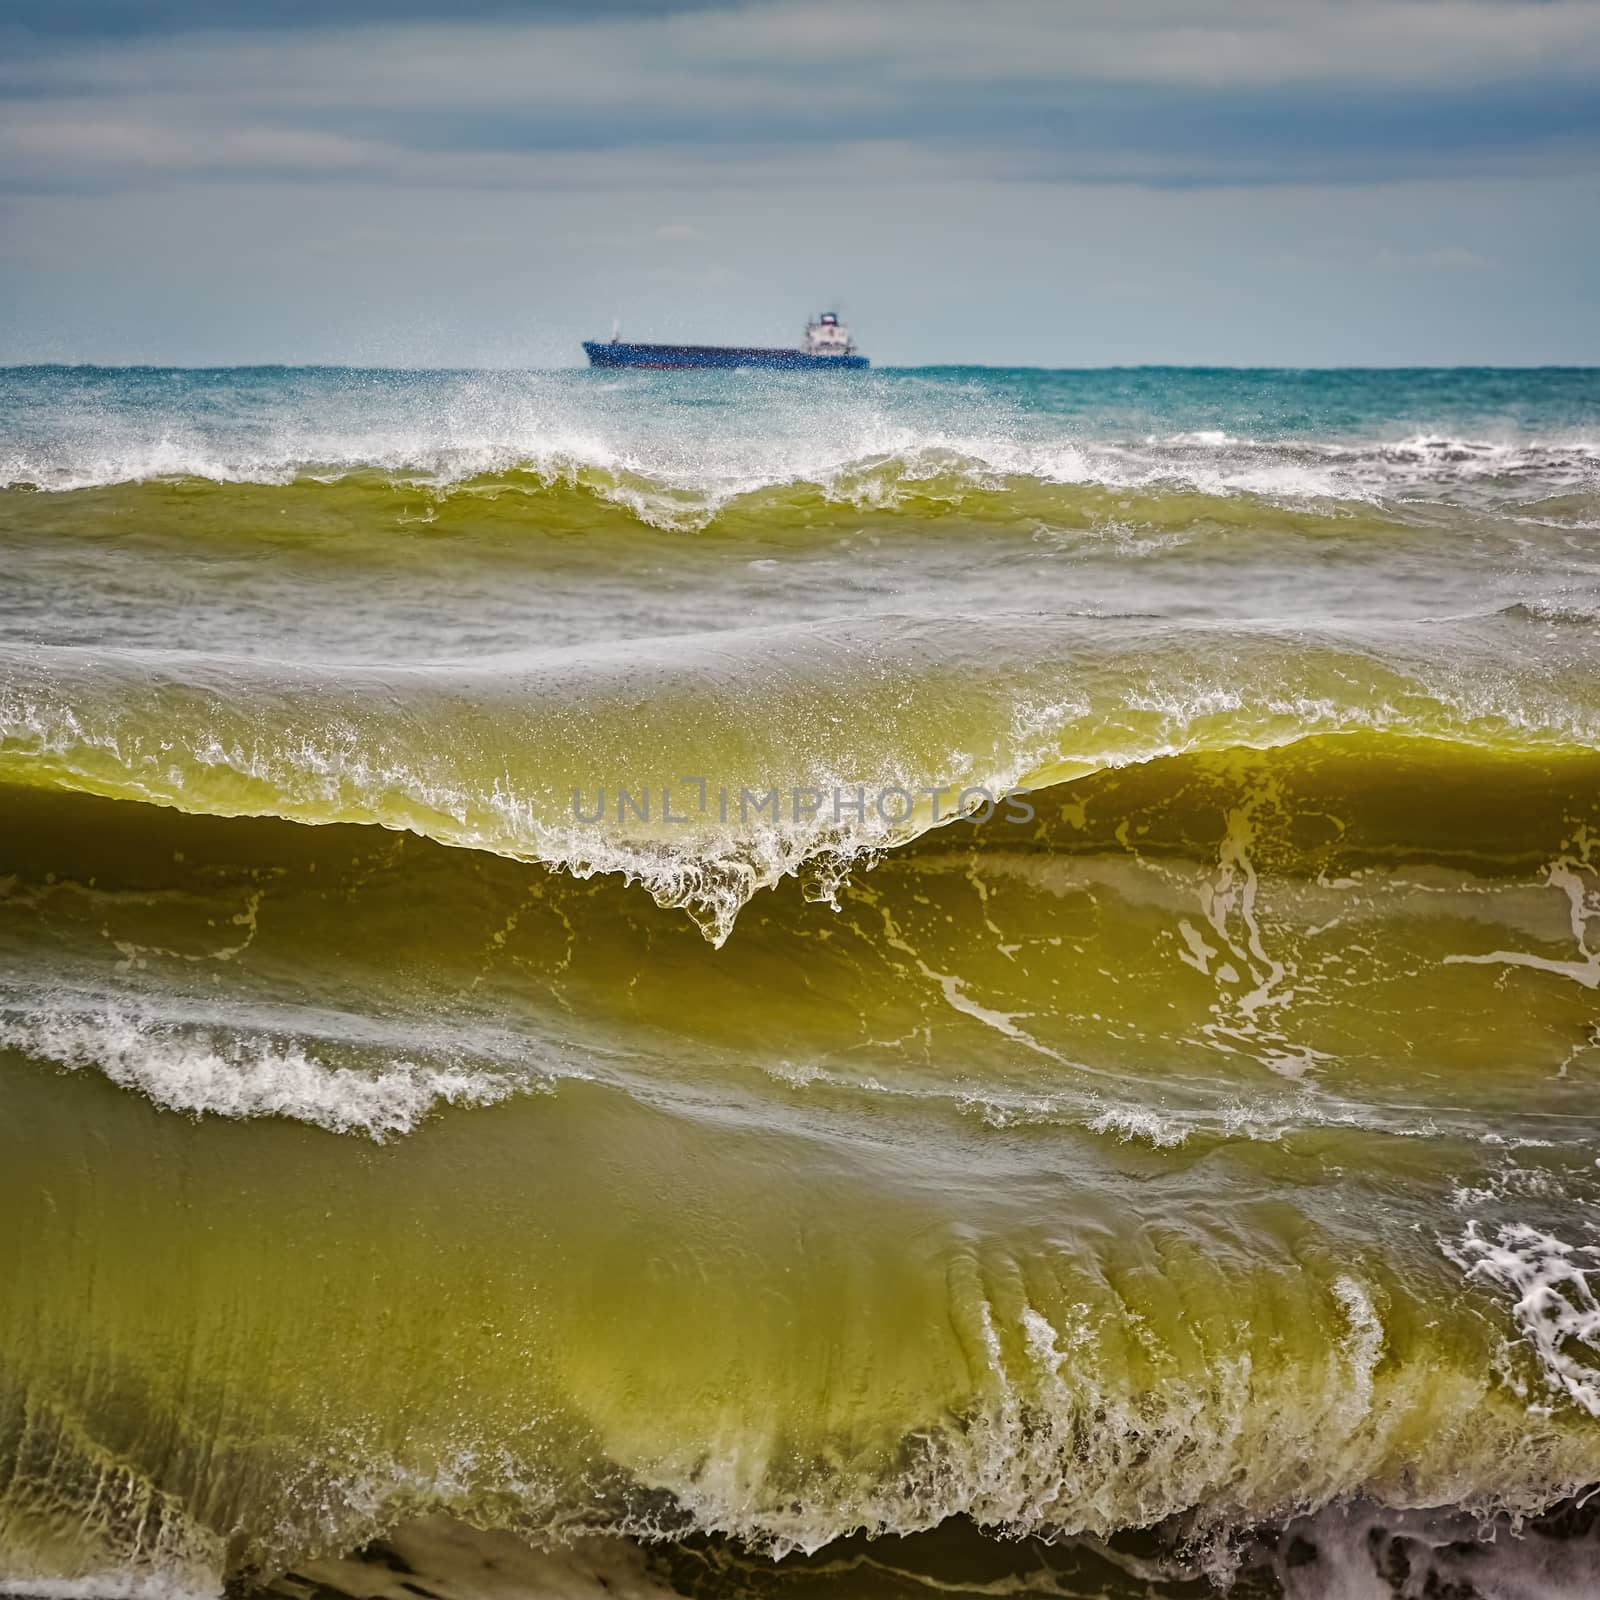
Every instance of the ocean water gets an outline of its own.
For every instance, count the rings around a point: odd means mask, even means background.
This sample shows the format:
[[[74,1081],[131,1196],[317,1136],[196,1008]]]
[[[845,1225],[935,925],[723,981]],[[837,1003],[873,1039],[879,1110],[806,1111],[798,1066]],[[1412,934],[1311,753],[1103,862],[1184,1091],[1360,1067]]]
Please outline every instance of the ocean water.
[[[0,377],[0,1589],[39,1596],[693,1597],[1580,1597],[1600,1580],[1600,500],[1600,372],[923,371],[862,375],[14,369]]]

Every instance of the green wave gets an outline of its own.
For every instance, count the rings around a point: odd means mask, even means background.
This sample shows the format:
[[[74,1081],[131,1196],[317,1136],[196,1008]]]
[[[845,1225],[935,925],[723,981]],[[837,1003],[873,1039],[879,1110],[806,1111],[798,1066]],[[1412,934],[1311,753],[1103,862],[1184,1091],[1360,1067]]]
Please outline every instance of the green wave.
[[[799,872],[833,882],[852,861],[895,846],[990,798],[1178,755],[1287,745],[1315,736],[1374,733],[1479,751],[1539,754],[1600,747],[1600,684],[1590,632],[1574,628],[1530,655],[1518,620],[1313,630],[1004,618],[887,617],[864,623],[761,630],[533,655],[484,667],[314,667],[203,656],[61,650],[11,651],[0,711],[0,779],[167,804],[192,812],[372,824],[587,875],[610,871],[642,883],[660,904],[681,906],[720,944],[753,894]]]
[[[1062,481],[1002,470],[948,451],[910,457],[881,456],[844,464],[817,478],[745,485],[730,473],[725,481],[669,477],[575,460],[449,477],[418,471],[365,468],[320,474],[297,471],[268,482],[194,477],[161,478],[40,493],[19,485],[0,493],[0,527],[19,533],[97,540],[139,538],[175,544],[257,545],[277,551],[311,548],[370,558],[404,544],[519,548],[529,538],[629,536],[655,530],[792,545],[871,523],[910,528],[958,521],[963,529],[1134,529],[1173,536],[1275,534],[1386,538],[1429,523],[1427,507],[1320,493],[1278,495],[1206,489],[1175,480],[1134,483]],[[1576,495],[1561,502],[1562,520],[1597,514],[1593,496]]]
[[[354,1583],[343,1555],[444,1517],[549,1544],[586,1534],[670,1544],[668,1567],[720,1538],[768,1556],[969,1523],[995,1537],[1123,1539],[1139,1528],[1209,1539],[1358,1502],[1532,1513],[1600,1481],[1600,1367],[1584,1297],[1599,1260],[1582,1220],[1600,1198],[1593,1114],[1600,763],[1591,631],[1518,619],[1319,630],[909,617],[552,653],[484,667],[355,668],[166,653],[9,649],[0,707],[0,1304],[0,1558],[9,1573],[78,1581],[111,1568],[173,1585]],[[693,772],[715,789],[804,779],[1028,782],[1028,822],[912,819],[881,832],[572,817],[570,789]]]
[[[793,875],[746,907],[736,936],[718,950],[686,919],[603,872],[585,878],[350,822],[306,829],[273,817],[211,817],[34,787],[2,788],[11,931],[2,945],[20,994],[0,1037],[30,1054],[98,1070],[179,1109],[237,1116],[284,1114],[381,1138],[412,1130],[445,1104],[484,1104],[596,1073],[633,1091],[663,1092],[678,1070],[856,1098],[906,1097],[960,1123],[1086,1127],[1159,1146],[1253,1137],[1310,1123],[1405,1132],[1424,1103],[1448,1123],[1518,1106],[1524,1086],[1587,1060],[1599,960],[1585,905],[1600,831],[1600,753],[1557,750],[1535,757],[1350,734],[1270,749],[1203,752],[1095,774],[1032,796],[1029,824],[953,822],[819,878]],[[1453,1066],[1441,1082],[1409,1045],[1425,1018],[1430,1047]],[[622,1068],[631,1059],[668,1062],[667,1079]],[[209,998],[215,990],[252,1023],[243,1030]]]
[[[1347,927],[1258,873],[1253,907],[1223,917],[1244,963],[1254,944],[1310,994],[1288,1019],[1242,1005],[1264,975],[1187,967],[1179,919],[1205,927],[1199,883],[1098,870],[1033,880],[1012,863],[897,857],[836,917],[776,895],[757,934],[716,952],[642,901],[416,840],[83,800],[34,809],[5,865],[55,859],[0,906],[12,1004],[4,1037],[0,1257],[0,1546],[10,1572],[80,1575],[104,1567],[260,1578],[333,1556],[439,1512],[547,1541],[586,1532],[659,1539],[720,1532],[766,1552],[816,1548],[856,1531],[908,1534],[962,1515],[997,1533],[1101,1536],[1178,1519],[1220,1533],[1349,1498],[1533,1510],[1600,1478],[1585,1342],[1518,1324],[1519,1285],[1589,1263],[1571,1208],[1598,1198],[1585,1066],[1557,1081],[1551,1056],[1582,1045],[1587,991],[1547,971],[1444,964],[1432,955],[1559,950],[1560,891],[1530,878],[1406,874],[1331,895]],[[224,1096],[256,1058],[253,1030],[382,1092],[402,1062],[519,1079],[517,1091],[435,1106],[404,1138],[352,1148],[290,1099],[242,1110]],[[1273,1031],[1319,1044],[1290,1080]],[[1072,1027],[1104,1044],[1082,1064],[1060,1049]],[[483,1034],[491,1008],[511,1037],[497,1052]]]

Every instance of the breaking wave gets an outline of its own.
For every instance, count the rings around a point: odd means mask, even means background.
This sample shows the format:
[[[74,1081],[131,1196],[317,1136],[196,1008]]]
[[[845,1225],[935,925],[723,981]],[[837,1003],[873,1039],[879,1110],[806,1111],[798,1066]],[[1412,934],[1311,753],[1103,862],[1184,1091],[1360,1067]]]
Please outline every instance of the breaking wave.
[[[213,460],[170,451],[95,464],[13,461],[0,489],[53,491],[94,512],[206,512],[221,535],[308,539],[330,536],[317,519],[365,517],[382,527],[438,534],[469,530],[482,538],[523,528],[554,534],[591,533],[635,523],[659,529],[800,538],[807,523],[837,524],[853,516],[943,518],[956,515],[982,523],[1074,525],[1118,522],[1177,530],[1198,520],[1245,528],[1271,520],[1312,531],[1330,517],[1344,534],[1406,527],[1424,518],[1428,497],[1483,488],[1500,490],[1500,506],[1562,525],[1600,516],[1600,444],[1448,447],[1442,444],[1360,447],[1177,441],[1088,445],[939,439],[771,468],[655,464],[609,449],[557,446],[536,452],[497,447],[419,455],[364,449],[345,461],[292,459]],[[301,521],[285,531],[264,519],[290,507]]]

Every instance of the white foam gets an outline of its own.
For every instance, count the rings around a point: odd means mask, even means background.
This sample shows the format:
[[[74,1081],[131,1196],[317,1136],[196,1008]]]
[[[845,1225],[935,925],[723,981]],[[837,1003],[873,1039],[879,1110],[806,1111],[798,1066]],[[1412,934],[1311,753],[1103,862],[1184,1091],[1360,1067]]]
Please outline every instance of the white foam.
[[[93,1014],[15,1014],[0,1016],[0,1046],[67,1068],[98,1070],[116,1084],[142,1093],[160,1107],[197,1116],[288,1117],[338,1133],[361,1133],[377,1141],[409,1133],[441,1106],[484,1106],[506,1098],[530,1083],[506,1073],[422,1064],[399,1057],[374,1072],[329,1065],[304,1044],[218,1028],[181,1027],[110,1007]]]
[[[1561,960],[1534,952],[1499,950],[1482,954],[1454,954],[1444,957],[1445,964],[1497,965],[1522,967],[1564,977],[1588,989],[1600,988],[1600,948],[1591,948],[1592,925],[1600,918],[1600,890],[1595,887],[1597,868],[1594,856],[1598,841],[1581,829],[1570,843],[1570,850],[1545,867],[1545,881],[1567,900],[1567,925],[1577,950],[1577,959]]]
[[[1456,1508],[1393,1508],[1359,1501],[1337,1503],[1284,1523],[1270,1547],[1246,1555],[1243,1566],[1269,1569],[1280,1585],[1284,1600],[1422,1600],[1428,1596],[1458,1595],[1469,1600],[1593,1600],[1598,1553],[1593,1537],[1557,1538],[1505,1516],[1483,1517]]]
[[[776,487],[809,486],[824,498],[866,509],[892,507],[920,485],[959,503],[964,493],[1005,488],[1020,480],[1135,490],[1174,487],[1212,495],[1254,494],[1293,502],[1377,499],[1422,489],[1532,479],[1551,488],[1600,486],[1600,442],[1584,437],[1473,439],[1442,429],[1399,439],[1260,439],[1209,427],[1176,433],[1102,437],[981,385],[874,376],[828,390],[746,379],[708,410],[675,404],[671,390],[644,382],[602,385],[574,375],[509,373],[238,374],[236,396],[214,381],[198,396],[183,377],[72,375],[36,379],[21,425],[0,452],[0,482],[61,491],[173,477],[271,485],[373,470],[444,489],[486,476],[525,473],[535,484],[584,486],[662,527],[698,529],[738,497]]]
[[[1108,1108],[1091,1117],[1086,1125],[1090,1131],[1104,1135],[1113,1135],[1123,1142],[1141,1141],[1156,1149],[1176,1148],[1184,1144],[1193,1130],[1192,1126],[1148,1108],[1131,1106],[1118,1106]]]
[[[0,1576],[0,1596],[13,1596],[20,1600],[221,1600],[225,1587],[220,1576],[214,1578],[186,1569],[169,1571],[132,1568],[125,1571],[113,1570],[74,1577],[32,1577],[21,1572]]]
[[[1522,1222],[1502,1225],[1488,1238],[1474,1220],[1448,1253],[1473,1278],[1499,1287],[1511,1295],[1511,1314],[1522,1341],[1535,1354],[1544,1387],[1553,1397],[1566,1399],[1590,1415],[1600,1419],[1600,1304],[1589,1276],[1600,1271],[1600,1246],[1571,1244]]]

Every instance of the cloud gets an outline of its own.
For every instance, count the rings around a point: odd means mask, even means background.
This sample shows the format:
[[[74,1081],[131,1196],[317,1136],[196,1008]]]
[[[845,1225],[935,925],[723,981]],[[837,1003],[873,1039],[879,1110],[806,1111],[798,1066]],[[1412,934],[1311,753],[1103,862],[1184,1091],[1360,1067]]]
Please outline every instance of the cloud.
[[[127,38],[208,29],[246,32],[273,29],[313,29],[363,23],[388,25],[437,17],[438,0],[252,0],[248,6],[217,5],[214,0],[8,0],[0,27],[18,41],[40,38]],[[600,16],[643,17],[699,8],[682,0],[451,0],[450,17],[460,21],[532,16],[548,20]]]
[[[1592,0],[1160,0],[1149,3],[918,0],[775,0],[759,5],[688,8],[663,4],[557,5],[509,16],[497,5],[468,4],[447,22],[425,20],[422,4],[389,5],[385,24],[355,23],[352,5],[252,7],[253,28],[217,27],[206,12],[175,1],[150,12],[119,4],[22,8],[23,47],[0,56],[0,180],[15,191],[118,184],[197,174],[531,187],[610,181],[619,167],[669,183],[801,181],[810,161],[843,185],[898,167],[908,183],[979,173],[1002,179],[1200,184],[1341,181],[1582,169],[1600,150],[1600,14]]]

